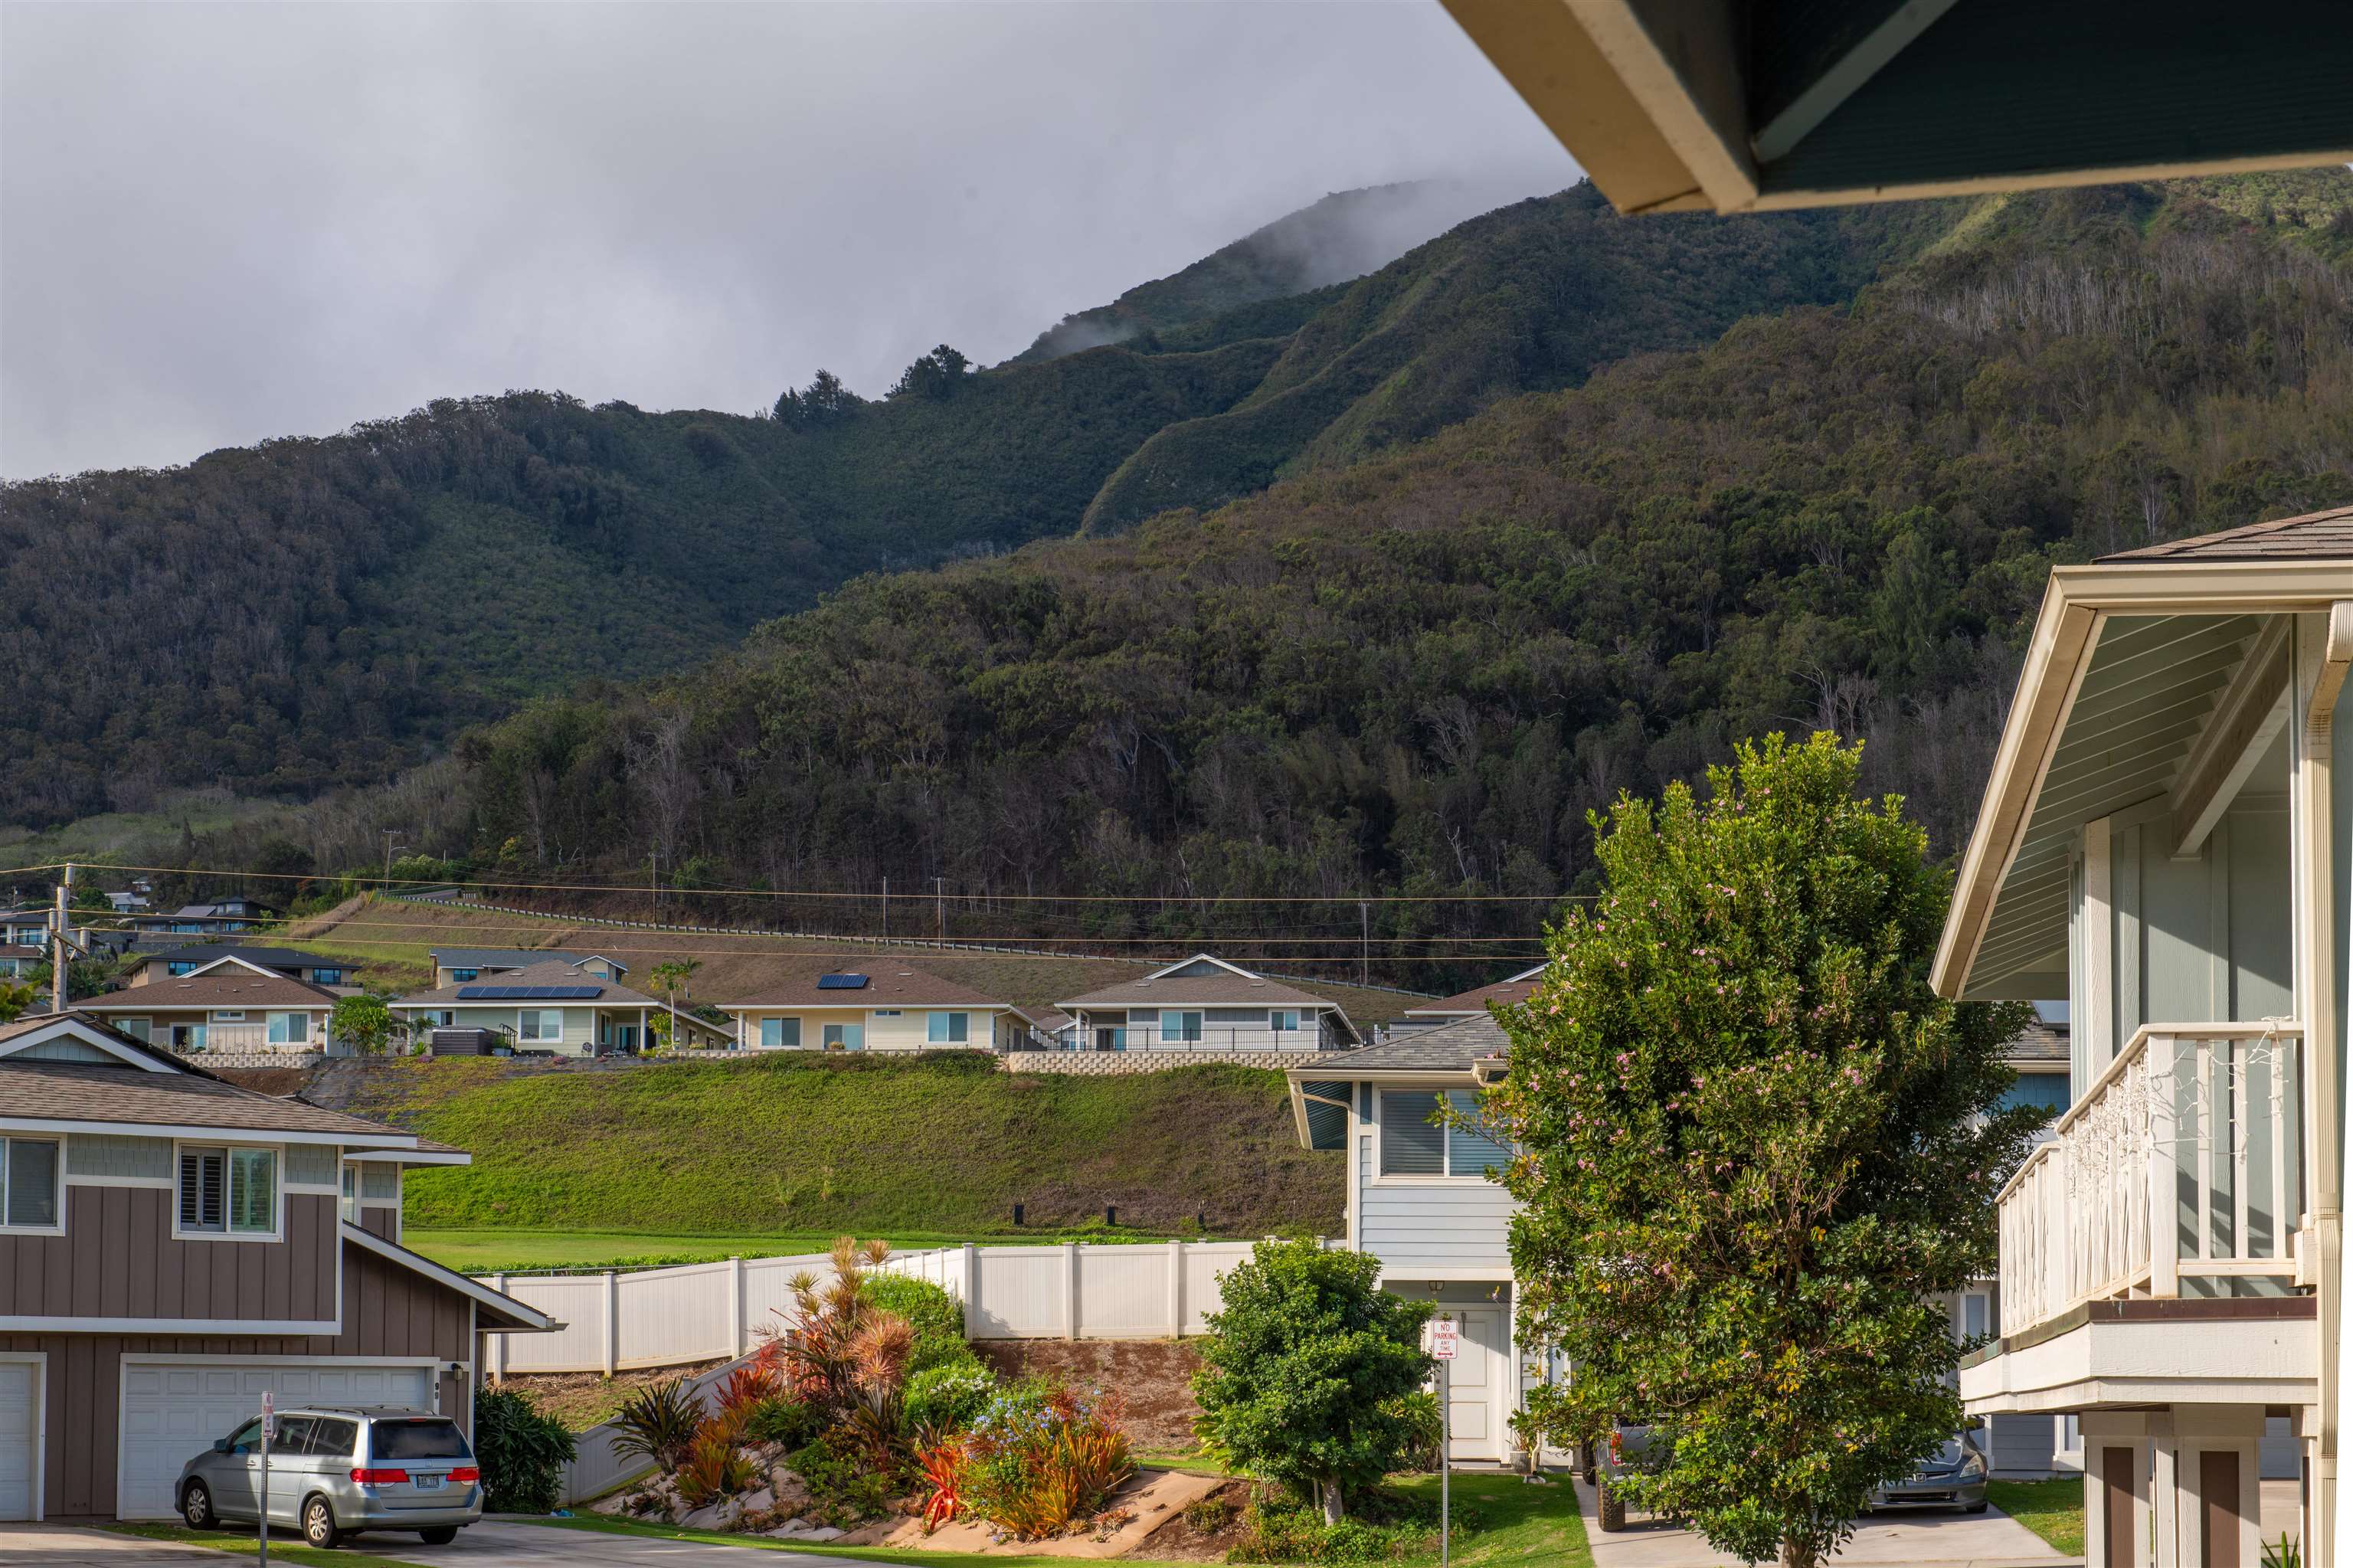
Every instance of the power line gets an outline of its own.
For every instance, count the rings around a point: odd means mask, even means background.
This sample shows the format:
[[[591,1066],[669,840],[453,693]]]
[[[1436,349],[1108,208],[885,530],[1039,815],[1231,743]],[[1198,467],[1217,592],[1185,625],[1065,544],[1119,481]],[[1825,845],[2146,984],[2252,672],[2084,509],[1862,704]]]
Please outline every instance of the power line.
[[[1188,934],[1181,938],[1164,936],[1091,936],[1083,934],[997,933],[958,932],[945,938],[864,936],[762,930],[749,927],[696,928],[655,922],[624,923],[622,928],[669,930],[687,935],[769,939],[834,939],[864,941],[928,949],[958,943],[1082,943],[1095,946],[1146,946],[1161,948],[1207,940],[1240,943],[1297,945],[1314,943],[1389,946],[1494,943],[1542,939],[1534,934],[1523,938],[1502,933],[1358,938],[1334,933],[1292,936],[1244,932]],[[329,934],[360,930],[440,933],[513,931],[516,919],[535,918],[578,928],[611,924],[602,919],[535,913],[512,916],[505,921],[341,920],[316,938],[297,938],[282,931],[257,931],[255,936],[297,940],[324,939]],[[86,923],[86,929],[138,935],[202,937],[236,935],[228,932],[140,932],[133,927]],[[240,922],[250,927],[250,916]]]

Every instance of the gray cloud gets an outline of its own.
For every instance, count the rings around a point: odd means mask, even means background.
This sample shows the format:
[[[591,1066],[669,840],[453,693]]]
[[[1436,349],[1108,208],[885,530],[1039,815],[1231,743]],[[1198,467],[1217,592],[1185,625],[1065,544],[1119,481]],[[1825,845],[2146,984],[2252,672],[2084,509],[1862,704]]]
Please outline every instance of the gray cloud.
[[[872,396],[917,354],[944,339],[986,364],[1009,356],[1058,320],[1170,271],[1333,190],[1450,176],[1514,195],[1560,188],[1575,168],[1435,4],[905,4],[382,5],[51,5],[13,0],[0,10],[0,472],[14,477],[99,466],[167,463],[279,434],[322,434],[447,395],[557,387],[591,399],[752,410],[824,365]]]

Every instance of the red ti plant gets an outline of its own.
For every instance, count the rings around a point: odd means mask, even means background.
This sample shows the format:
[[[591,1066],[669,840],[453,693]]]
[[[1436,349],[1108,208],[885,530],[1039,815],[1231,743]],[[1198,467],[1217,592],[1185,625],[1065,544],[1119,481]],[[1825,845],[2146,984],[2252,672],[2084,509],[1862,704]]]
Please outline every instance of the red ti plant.
[[[918,1453],[918,1467],[931,1491],[921,1520],[924,1534],[929,1535],[944,1524],[952,1521],[963,1507],[958,1474],[965,1459],[965,1444],[961,1435],[955,1435]]]

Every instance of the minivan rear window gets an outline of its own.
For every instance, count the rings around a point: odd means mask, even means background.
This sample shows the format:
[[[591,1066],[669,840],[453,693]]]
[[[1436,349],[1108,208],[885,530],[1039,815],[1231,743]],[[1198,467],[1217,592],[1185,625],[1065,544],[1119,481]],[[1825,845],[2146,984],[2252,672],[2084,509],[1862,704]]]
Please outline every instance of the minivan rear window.
[[[376,1460],[462,1459],[472,1457],[464,1438],[454,1423],[447,1419],[385,1420],[373,1423],[370,1436],[371,1457]]]
[[[310,1457],[350,1457],[355,1447],[356,1422],[321,1416],[314,1424],[311,1441],[306,1452]]]

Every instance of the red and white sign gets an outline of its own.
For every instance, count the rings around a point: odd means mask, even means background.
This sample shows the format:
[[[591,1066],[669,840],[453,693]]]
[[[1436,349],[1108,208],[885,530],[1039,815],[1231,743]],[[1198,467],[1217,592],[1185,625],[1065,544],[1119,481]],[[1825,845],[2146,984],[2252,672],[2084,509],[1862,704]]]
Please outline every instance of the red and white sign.
[[[1436,1360],[1450,1361],[1457,1357],[1459,1339],[1459,1322],[1451,1319],[1438,1319],[1430,1323],[1430,1354]]]
[[[262,1396],[261,1408],[262,1437],[266,1440],[274,1439],[276,1436],[274,1414],[274,1401],[272,1393],[265,1391]]]

